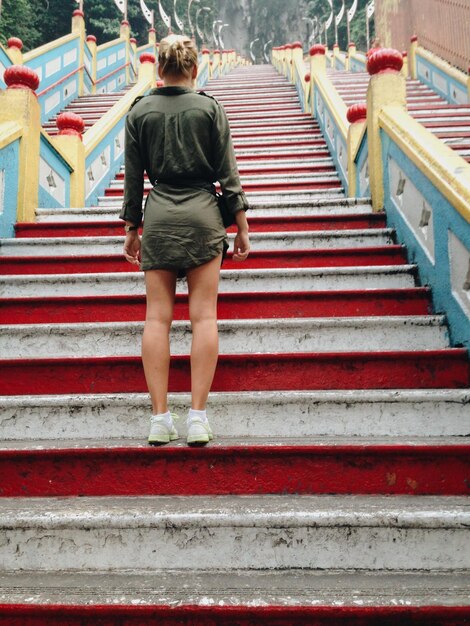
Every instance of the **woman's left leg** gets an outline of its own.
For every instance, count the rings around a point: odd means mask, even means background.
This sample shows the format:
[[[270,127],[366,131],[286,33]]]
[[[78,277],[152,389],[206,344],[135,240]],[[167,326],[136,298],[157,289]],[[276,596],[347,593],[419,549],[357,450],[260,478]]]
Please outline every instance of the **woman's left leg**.
[[[153,414],[165,414],[168,410],[167,397],[170,360],[170,354],[169,335],[173,314],[177,276],[175,272],[163,270],[150,270],[145,272],[145,277],[147,297],[147,311],[142,343],[142,357],[145,375],[152,402]]]

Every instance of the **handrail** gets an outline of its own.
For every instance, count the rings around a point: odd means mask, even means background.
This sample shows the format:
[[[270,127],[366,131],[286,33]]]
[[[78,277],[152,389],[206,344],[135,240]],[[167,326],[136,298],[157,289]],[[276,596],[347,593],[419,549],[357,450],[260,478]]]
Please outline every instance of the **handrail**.
[[[330,110],[345,141],[347,140],[349,122],[347,120],[347,109],[346,105],[333,84],[326,75],[315,75],[315,86],[320,92],[323,99]],[[328,89],[326,86],[328,83]]]
[[[59,85],[64,82],[72,76],[80,72],[86,66],[82,65],[77,68],[54,83],[40,92],[36,93],[38,98],[42,96]]]
[[[83,141],[85,148],[86,157],[98,146],[103,137],[105,137],[118,120],[126,114],[135,98],[144,93],[150,88],[150,82],[139,82],[123,96],[119,100],[116,104],[112,107],[89,129],[83,134]]]
[[[0,125],[0,150],[2,149],[23,135],[23,127],[17,122],[2,122]]]
[[[470,165],[459,155],[413,118],[403,108],[395,106],[388,106],[383,109],[379,116],[379,124],[408,157],[432,182],[438,186],[451,205],[470,223]]]
[[[28,52],[23,55],[23,61],[25,64],[38,57],[64,44],[80,38],[79,34],[75,32],[69,34],[42,45]]]
[[[416,50],[416,55],[420,56],[431,63],[436,67],[452,78],[466,87],[468,78],[466,74],[443,59],[434,53],[419,45]]]
[[[121,71],[132,64],[128,62],[123,65],[109,73],[102,77],[96,80],[94,84],[96,85],[104,81],[111,76]]]

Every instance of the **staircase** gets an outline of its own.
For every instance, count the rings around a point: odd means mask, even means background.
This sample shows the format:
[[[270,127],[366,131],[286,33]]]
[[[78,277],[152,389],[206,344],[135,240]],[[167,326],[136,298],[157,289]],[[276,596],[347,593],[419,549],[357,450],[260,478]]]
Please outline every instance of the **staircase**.
[[[0,388],[1,400],[0,619],[4,625],[175,625],[425,624],[456,625],[470,620],[469,581],[469,362],[466,350],[450,346],[445,318],[432,310],[429,292],[381,214],[372,213],[369,199],[347,199],[315,120],[301,112],[294,88],[268,66],[237,69],[206,88],[223,103],[229,116],[243,184],[252,205],[249,218],[253,251],[245,265],[234,264],[230,254],[222,269],[219,306],[220,358],[208,410],[217,438],[205,448],[190,448],[180,442],[161,447],[147,447],[149,404],[139,354],[145,307],[143,276],[122,259],[122,223],[116,218],[122,198],[123,172],[119,172],[96,208],[37,211],[37,223],[17,225],[17,237],[0,244]],[[185,283],[179,282],[172,336],[171,409],[183,415],[188,408],[190,331]]]
[[[409,114],[455,151],[470,164],[470,104],[464,105],[450,104],[429,87],[416,80],[408,79],[406,84],[407,90],[407,102]],[[365,102],[367,97],[367,88],[370,77],[367,72],[351,72],[329,70],[327,74],[348,107],[359,102]]]

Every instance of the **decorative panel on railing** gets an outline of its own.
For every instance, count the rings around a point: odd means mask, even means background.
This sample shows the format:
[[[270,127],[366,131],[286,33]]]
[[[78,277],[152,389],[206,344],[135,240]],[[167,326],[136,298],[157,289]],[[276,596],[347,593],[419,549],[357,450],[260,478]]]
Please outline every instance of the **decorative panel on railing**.
[[[70,178],[71,168],[64,159],[54,147],[45,133],[41,133],[40,146],[39,173],[39,208],[58,208],[70,206]]]
[[[203,66],[200,65],[200,68],[197,79],[197,86],[200,90],[201,89],[206,85],[209,79],[209,68],[208,64],[203,64]]]
[[[93,89],[93,55],[87,43],[85,41],[84,48],[84,84],[84,93],[88,94],[92,93]]]
[[[345,136],[341,131],[336,118],[335,112],[330,109],[322,96],[319,89],[315,89],[315,96],[314,109],[316,117],[328,147],[345,190],[348,190],[347,145],[347,141]]]
[[[356,197],[366,197],[370,196],[369,164],[368,153],[367,131],[365,131],[358,149],[355,160],[356,170]]]
[[[334,60],[334,69],[341,71],[345,70],[346,66],[346,60],[344,56],[340,55],[335,55]]]
[[[18,177],[19,163],[19,150],[21,134],[21,129],[18,124],[11,123],[0,125],[0,236],[5,237],[14,237],[14,226],[17,220]]]
[[[6,69],[12,65],[12,62],[4,49],[0,44],[0,89],[5,89],[6,85],[3,79],[3,76]]]
[[[384,174],[385,208],[389,225],[396,229],[398,240],[407,246],[410,262],[418,265],[422,283],[432,287],[435,311],[448,315],[452,344],[470,346],[470,222],[452,205],[438,182],[431,180],[424,169],[418,168],[399,146],[382,130]],[[462,167],[466,165],[462,160]]]
[[[92,151],[86,156],[85,167],[85,189],[86,205],[91,206],[95,205],[99,196],[103,194],[105,189],[111,180],[120,168],[124,159],[124,135],[125,117],[121,117],[117,122]]]
[[[70,101],[78,96],[79,78],[80,38],[78,34],[72,33],[34,50],[24,55],[24,65],[31,68],[39,75],[40,83],[37,94],[41,109],[41,121],[44,122],[67,105]]]
[[[126,47],[129,45],[125,39],[117,39],[97,47],[97,52],[96,89],[97,93],[107,93],[119,90],[125,87],[127,83],[128,66],[126,59]]]
[[[435,56],[436,62],[433,62],[433,55],[424,51],[418,49],[416,53],[416,71],[418,80],[428,85],[451,104],[467,104],[469,100],[466,76],[462,73],[449,66],[446,68],[444,63],[440,62],[441,68],[437,64],[439,61]]]

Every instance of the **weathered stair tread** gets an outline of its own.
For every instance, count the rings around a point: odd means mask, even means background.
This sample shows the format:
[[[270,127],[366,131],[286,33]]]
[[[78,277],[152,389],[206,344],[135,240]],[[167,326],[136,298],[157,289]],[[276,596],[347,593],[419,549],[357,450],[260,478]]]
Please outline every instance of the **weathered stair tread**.
[[[405,344],[408,350],[440,349],[449,346],[444,317],[440,316],[374,316],[370,317],[315,318],[218,320],[220,350],[222,354],[239,353],[242,346],[247,353],[262,352],[285,352],[360,351],[366,346],[368,351],[400,350]],[[0,330],[0,352],[3,358],[131,356],[140,355],[144,322],[109,322],[102,323],[4,325]],[[172,354],[188,354],[190,349],[191,327],[188,321],[174,321],[171,332]]]
[[[209,412],[215,429],[227,436],[280,436],[294,431],[299,436],[371,436],[416,436],[425,433],[430,436],[466,436],[470,434],[470,389],[445,389],[441,390],[386,390],[247,392],[215,392],[210,395]],[[48,436],[59,439],[87,439],[116,437],[145,439],[148,434],[148,419],[150,415],[150,401],[147,393],[112,394],[23,396],[0,397],[0,431],[2,439],[43,439]],[[190,403],[190,395],[183,393],[172,393],[169,398],[170,407],[184,417]]]
[[[282,571],[224,570],[197,571],[173,570],[156,570],[143,573],[130,571],[114,572],[75,572],[59,571],[54,573],[29,571],[0,573],[0,605],[26,604],[30,606],[41,605],[72,605],[85,606],[94,605],[163,606],[168,605],[174,608],[180,606],[219,607],[234,606],[265,607],[269,605],[282,607],[309,606],[393,607],[400,606],[470,606],[470,572],[458,571],[452,573],[432,572],[402,572],[312,571],[291,569]]]
[[[268,527],[272,528],[323,527],[363,527],[443,529],[467,529],[470,523],[470,499],[464,496],[406,496],[302,495],[253,495],[249,496],[190,496],[89,497],[75,498],[3,498],[0,513],[0,528],[6,530],[34,528],[48,530],[79,529],[169,528],[176,528],[221,527],[230,526],[243,528]]]

